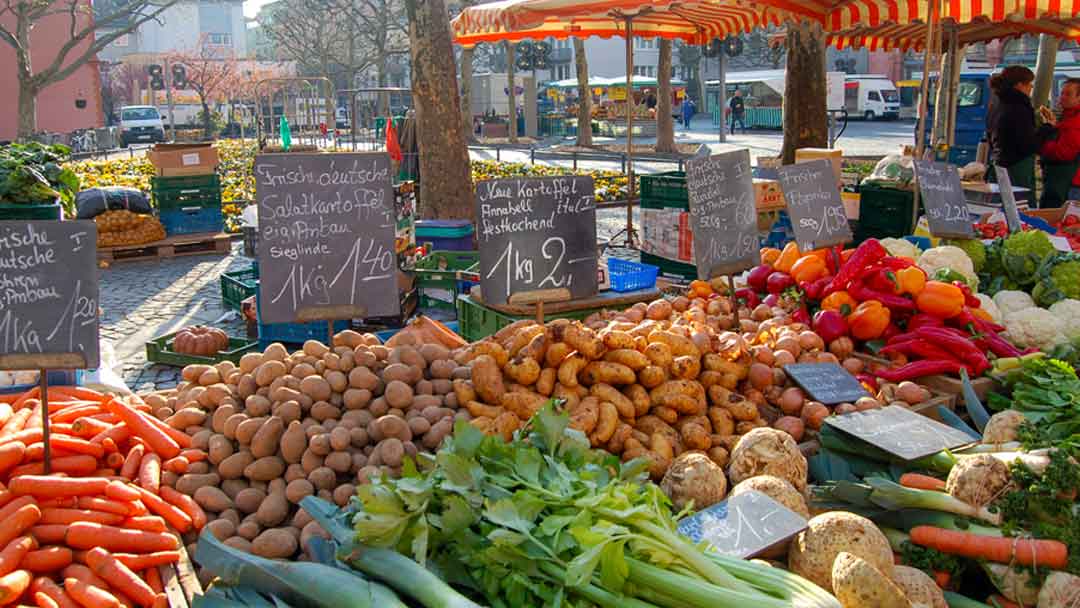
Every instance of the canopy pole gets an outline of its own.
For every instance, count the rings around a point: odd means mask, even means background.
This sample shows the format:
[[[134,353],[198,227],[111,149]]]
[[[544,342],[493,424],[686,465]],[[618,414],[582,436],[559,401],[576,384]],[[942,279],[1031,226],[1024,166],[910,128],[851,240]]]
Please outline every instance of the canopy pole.
[[[627,241],[628,247],[632,249],[637,247],[636,232],[633,221],[633,205],[636,187],[633,164],[633,108],[634,104],[633,95],[633,70],[634,64],[632,39],[633,35],[633,17],[625,14],[624,19],[626,30],[625,46],[626,62],[627,144],[627,161],[628,193],[626,223]]]
[[[926,124],[927,118],[930,71],[935,37],[935,27],[938,15],[939,0],[928,0],[928,17],[922,81],[920,88],[920,97],[918,111],[919,115],[916,136],[915,158],[922,159],[925,151]],[[911,227],[913,231],[917,225],[919,214],[919,189],[915,188],[913,194],[912,217]]]

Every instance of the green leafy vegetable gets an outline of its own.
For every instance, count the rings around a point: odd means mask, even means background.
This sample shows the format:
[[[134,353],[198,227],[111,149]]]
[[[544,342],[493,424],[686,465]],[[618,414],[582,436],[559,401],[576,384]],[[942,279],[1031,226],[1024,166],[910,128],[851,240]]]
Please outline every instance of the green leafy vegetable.
[[[62,167],[62,163],[70,159],[70,149],[59,144],[47,146],[36,142],[25,143],[16,143],[0,146],[0,204],[11,205],[34,205],[49,204],[59,201],[68,217],[75,217],[75,196],[79,188],[79,179],[70,169]]]

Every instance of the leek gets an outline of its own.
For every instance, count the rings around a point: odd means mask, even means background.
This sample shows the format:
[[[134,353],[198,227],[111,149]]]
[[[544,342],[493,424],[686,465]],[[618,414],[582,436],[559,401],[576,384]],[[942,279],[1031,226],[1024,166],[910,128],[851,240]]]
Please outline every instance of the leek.
[[[910,536],[906,533],[900,530],[894,528],[883,526],[878,526],[880,530],[884,533],[889,542],[890,546],[895,553],[902,553],[904,542],[910,542]]]
[[[945,600],[949,607],[950,608],[992,608],[988,605],[977,601],[956,593],[948,591],[944,591]]]
[[[891,510],[908,509],[924,509],[940,511],[979,519],[1000,526],[1002,519],[1001,514],[992,512],[985,507],[976,507],[962,501],[942,492],[907,488],[891,481],[879,478],[868,478],[865,482],[873,488],[869,499],[878,505]]]
[[[689,608],[744,608],[749,605],[758,608],[791,608],[792,604],[788,601],[770,598],[760,594],[749,594],[722,588],[704,581],[672,572],[629,557],[626,561],[629,566],[630,577],[636,584],[646,586],[662,593],[669,593],[677,588],[679,596]]]
[[[969,455],[1000,452],[1005,452],[1016,451],[1022,448],[1022,443],[1014,441],[1008,442],[992,444],[977,444],[963,448],[954,452],[957,458],[965,455]]]

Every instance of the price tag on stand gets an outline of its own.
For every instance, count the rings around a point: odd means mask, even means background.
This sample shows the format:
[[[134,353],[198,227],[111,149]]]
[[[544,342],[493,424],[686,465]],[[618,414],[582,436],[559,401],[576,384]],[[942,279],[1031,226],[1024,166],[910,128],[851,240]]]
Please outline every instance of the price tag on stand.
[[[711,506],[681,520],[678,525],[678,531],[696,544],[703,541],[707,543],[710,549],[722,554],[745,559],[751,558],[791,538],[808,527],[808,522],[802,516],[762,493],[755,491],[748,491]]]
[[[690,220],[698,277],[705,280],[740,272],[757,264],[759,260],[759,247],[754,189],[751,172],[749,150],[744,149],[708,156],[696,156],[686,161],[686,175]]]
[[[841,366],[833,363],[804,363],[784,365],[783,371],[801,388],[808,393],[812,400],[827,404],[852,403],[860,398],[871,396],[856,378]]]
[[[1006,168],[995,165],[995,173],[999,187],[1002,206],[1006,219],[1006,223],[1010,233],[1017,232],[1022,230],[1022,224],[1014,194],[1011,179]]]
[[[91,369],[99,367],[99,294],[96,263],[97,228],[93,221],[12,221],[0,221],[0,370],[40,370],[40,390],[45,470],[49,473],[51,466],[48,409],[48,370],[53,369]]]
[[[784,195],[798,246],[804,251],[845,244],[852,241],[853,237],[840,193],[832,163],[828,158],[778,167],[778,180]]]
[[[476,204],[477,230],[480,255],[481,291],[485,300],[492,303],[536,303],[538,316],[542,318],[542,303],[590,297],[598,292],[597,268],[596,215],[593,178],[586,176],[552,176],[548,177],[490,180],[477,183]]]
[[[914,172],[920,192],[931,234],[936,237],[973,239],[974,234],[971,216],[966,202],[960,177],[955,167],[951,164],[914,159]]]
[[[972,443],[972,438],[965,433],[901,406],[893,405],[883,408],[850,413],[840,416],[829,416],[825,423],[882,449],[904,460],[916,460],[943,450],[955,448]]]
[[[400,314],[395,249],[395,216],[389,157],[384,153],[288,153],[257,155],[254,165],[259,221],[260,320],[268,324],[390,316]]]

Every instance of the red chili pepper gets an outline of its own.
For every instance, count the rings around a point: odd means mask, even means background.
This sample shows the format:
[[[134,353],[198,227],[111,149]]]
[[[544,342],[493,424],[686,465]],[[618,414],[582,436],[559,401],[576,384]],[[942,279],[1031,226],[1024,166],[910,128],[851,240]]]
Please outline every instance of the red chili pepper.
[[[916,265],[913,261],[906,258],[888,256],[881,260],[881,264],[891,270],[900,270]]]
[[[864,374],[857,374],[855,378],[871,392],[877,392],[879,386],[876,378],[872,375],[863,373]]]
[[[864,280],[864,284],[873,289],[881,292],[895,295],[898,293],[899,285],[895,273],[888,269],[882,269],[875,272]]]
[[[848,292],[852,297],[861,302],[876,300],[880,302],[886,307],[893,310],[913,311],[916,305],[910,299],[890,293],[886,293],[872,289],[861,282],[856,282],[849,285]]]
[[[879,354],[886,355],[894,353],[900,353],[909,356],[917,356],[924,359],[937,360],[948,360],[960,362],[954,355],[940,347],[920,339],[891,344],[880,350]]]
[[[898,382],[920,377],[944,373],[959,374],[960,370],[966,368],[963,364],[954,360],[921,360],[912,362],[898,368],[883,369],[876,372],[876,376],[890,382]]]
[[[907,327],[908,331],[913,331],[921,327],[927,326],[932,327],[944,327],[944,321],[938,317],[924,313],[917,313],[910,318],[907,323]]]
[[[947,325],[952,328],[966,330],[972,334],[980,332],[976,323],[977,319],[967,307],[962,312],[947,320]]]
[[[914,332],[916,336],[928,341],[954,354],[956,358],[966,363],[977,376],[991,366],[984,352],[971,343],[969,339],[956,330],[949,328],[942,328],[922,327]]]
[[[760,298],[754,290],[747,288],[744,288],[736,290],[735,295],[736,299],[745,302],[748,308],[753,308],[760,304]]]
[[[995,332],[982,330],[982,341],[985,345],[986,350],[998,357],[1017,357],[1022,356],[1022,352]]]
[[[814,301],[818,301],[822,299],[823,295],[825,289],[831,281],[831,277],[825,277],[808,283],[804,290],[807,299]]]
[[[887,256],[887,252],[878,240],[870,238],[858,246],[846,263],[844,263],[826,289],[824,296],[836,291],[845,289],[859,271]]]
[[[952,284],[960,289],[964,295],[966,307],[979,308],[981,305],[981,301],[973,294],[969,285],[961,281],[953,281]]]
[[[1001,333],[1005,331],[1005,327],[996,323],[977,317],[975,317],[976,321],[976,326],[982,331],[987,332],[991,331],[995,333]]]

